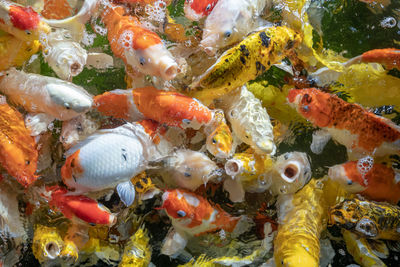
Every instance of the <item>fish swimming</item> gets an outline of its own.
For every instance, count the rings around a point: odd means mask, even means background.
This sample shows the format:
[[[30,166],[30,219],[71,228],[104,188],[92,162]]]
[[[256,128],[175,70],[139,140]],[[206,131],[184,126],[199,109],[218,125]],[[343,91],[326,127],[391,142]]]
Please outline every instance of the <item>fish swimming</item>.
[[[42,195],[49,200],[49,205],[58,209],[63,213],[65,217],[71,219],[75,217],[81,220],[90,224],[95,224],[106,225],[110,226],[114,225],[117,219],[109,210],[95,200],[83,195],[68,195],[68,190],[62,187],[58,186],[54,186],[50,187],[46,187],[46,192]]]
[[[159,90],[153,87],[144,87],[131,90],[125,90],[117,89],[94,97],[94,104],[97,109],[105,115],[125,119],[129,121],[137,121],[146,118],[151,119],[160,123],[183,128],[191,127],[198,130],[201,126],[210,122],[213,118],[213,111],[208,108],[195,99],[189,97],[179,93],[170,91]]]
[[[214,156],[218,158],[227,158],[232,155],[235,149],[236,145],[233,139],[232,133],[229,127],[226,123],[224,114],[222,110],[218,111],[214,111],[214,117],[211,123],[207,124],[204,128],[204,132],[207,136],[206,141],[206,147],[209,152]]]
[[[0,92],[4,93],[11,102],[22,106],[26,110],[33,113],[45,113],[59,120],[68,120],[87,112],[92,106],[92,97],[83,88],[72,83],[51,77],[44,76],[37,74],[30,74],[12,68],[3,72],[0,78]]]
[[[118,266],[129,266],[146,267],[150,264],[152,252],[151,247],[149,244],[150,239],[148,236],[147,232],[144,227],[140,227],[125,245],[124,250],[121,261]]]
[[[331,135],[334,140],[343,145],[354,155],[360,158],[366,155],[383,156],[387,154],[394,154],[400,152],[400,127],[396,125],[388,119],[376,115],[356,104],[348,103],[334,95],[320,91],[314,88],[308,89],[293,89],[289,92],[288,97],[289,102],[295,107],[299,114]]]
[[[110,45],[114,55],[121,58],[127,64],[138,70],[142,73],[149,75],[161,76],[163,79],[168,80],[174,79],[177,74],[178,66],[174,59],[162,42],[161,38],[155,33],[141,26],[138,18],[129,15],[125,15],[125,9],[121,6],[116,6],[109,2],[102,13],[102,19],[107,28],[107,34]]]
[[[200,45],[204,50],[205,52],[211,56],[215,54],[217,50],[238,42],[250,32],[261,26],[265,26],[266,22],[260,19],[259,17],[265,5],[266,1],[264,0],[219,0],[213,8],[213,10],[206,19],[202,39]],[[194,0],[194,2],[214,2],[216,1]],[[191,13],[186,11],[190,9],[185,7],[185,14],[185,15]]]
[[[212,11],[216,4],[217,4],[218,0],[185,0],[184,7],[184,9],[185,17],[193,21],[197,21],[204,17],[208,16]]]
[[[386,166],[385,164],[375,163],[371,157],[367,157],[356,161],[350,161],[343,164],[333,166],[329,168],[328,176],[332,179],[339,182],[349,193],[358,193],[369,199],[377,201],[385,201],[396,205],[400,200],[400,179],[399,174],[397,174],[391,166]]]
[[[369,239],[400,240],[400,207],[386,203],[355,199],[347,199],[331,208],[330,211],[330,216],[329,223],[349,230]]]

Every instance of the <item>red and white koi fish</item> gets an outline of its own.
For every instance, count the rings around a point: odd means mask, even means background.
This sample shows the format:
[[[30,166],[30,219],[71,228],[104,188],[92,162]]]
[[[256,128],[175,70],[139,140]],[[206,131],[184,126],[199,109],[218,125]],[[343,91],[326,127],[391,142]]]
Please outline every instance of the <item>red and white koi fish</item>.
[[[155,160],[161,157],[157,151],[151,139],[140,124],[132,124],[128,123],[117,128],[101,130],[96,132],[67,151],[66,155],[67,157],[65,164],[61,169],[61,176],[63,181],[70,189],[74,189],[78,193],[93,191],[97,191],[117,186],[117,191],[120,196],[122,201],[127,205],[131,204],[135,198],[134,187],[130,181],[130,179],[145,170],[148,164],[149,160]]]
[[[42,21],[39,14],[32,9],[32,7],[25,7],[14,2],[6,0],[0,0],[0,29],[9,33],[17,38],[21,40],[29,41],[38,40],[40,33],[50,33],[50,27],[46,23]]]
[[[176,232],[173,236],[175,241],[180,240],[181,241],[179,245],[182,250],[185,247],[187,239],[191,236],[199,236],[206,233],[218,230],[222,230],[230,232],[234,231],[242,217],[233,217],[223,210],[218,206],[213,206],[204,198],[189,191],[178,189],[168,190],[162,196],[163,203],[160,209],[164,209],[169,217]],[[168,240],[163,244],[162,253],[167,255],[171,255],[177,252],[175,248],[168,247],[172,243]]]
[[[400,200],[400,175],[395,172],[393,168],[384,164],[374,163],[374,160],[370,156],[356,161],[350,161],[343,164],[333,166],[329,168],[329,177],[334,180],[339,182],[349,193],[358,193],[372,200],[379,201],[386,201],[396,205]]]
[[[121,58],[127,64],[138,70],[142,73],[150,75],[159,76],[166,80],[174,79],[177,74],[178,66],[174,59],[162,42],[161,38],[155,33],[141,26],[139,19],[133,16],[125,15],[125,9],[121,6],[117,6],[109,3],[105,5],[105,9],[102,13],[102,19],[107,28],[107,34],[110,45],[114,55]]]
[[[400,127],[396,125],[388,119],[376,115],[356,104],[348,103],[336,96],[321,91],[314,88],[308,89],[293,89],[289,92],[288,97],[289,102],[294,105],[299,114],[331,135],[334,140],[343,145],[355,156],[360,157],[367,155],[383,156],[389,154],[394,154],[400,152]]]
[[[217,4],[218,0],[186,0],[184,4],[184,9],[185,17],[193,21],[197,21],[204,17],[208,16],[211,12],[216,4]]]
[[[42,194],[45,198],[49,200],[49,205],[55,207],[61,211],[67,219],[72,219],[74,217],[78,218],[90,224],[97,224],[113,226],[117,219],[107,208],[100,204],[95,200],[83,195],[68,195],[68,189],[58,186],[53,186],[51,187],[46,187],[46,192]]]
[[[163,124],[184,128],[190,127],[198,130],[203,125],[209,123],[213,118],[213,111],[209,109],[197,100],[176,92],[158,90],[153,87],[144,87],[131,90],[125,90],[117,89],[94,97],[94,101],[95,105],[99,111],[106,115],[124,119],[131,121],[136,121],[148,118]]]

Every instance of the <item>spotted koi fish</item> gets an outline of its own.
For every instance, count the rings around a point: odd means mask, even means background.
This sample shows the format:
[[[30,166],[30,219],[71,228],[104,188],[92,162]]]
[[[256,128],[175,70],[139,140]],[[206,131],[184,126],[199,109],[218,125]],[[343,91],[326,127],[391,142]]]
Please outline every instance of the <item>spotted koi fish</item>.
[[[39,14],[32,9],[32,7],[26,7],[7,0],[0,0],[0,29],[9,33],[17,38],[21,40],[28,41],[33,41],[38,39],[41,33],[50,33],[50,28],[45,22],[41,21]]]
[[[371,157],[367,157],[356,161],[350,161],[343,164],[333,166],[329,168],[329,177],[334,180],[339,182],[349,193],[358,193],[372,200],[379,201],[386,201],[396,205],[400,200],[400,191],[399,174],[397,174],[391,166],[386,166],[385,164],[375,163]]]
[[[348,103],[334,95],[320,91],[314,88],[308,89],[293,89],[289,92],[288,97],[289,102],[295,107],[299,114],[331,135],[334,140],[343,145],[354,154],[359,155],[372,154],[376,156],[383,156],[387,154],[395,154],[400,151],[400,128],[389,120],[378,116],[370,112],[356,104]]]
[[[386,203],[355,199],[347,199],[331,208],[329,223],[357,233],[360,235],[370,239],[400,240],[400,207]]]
[[[186,0],[184,4],[184,10],[186,18],[191,19],[189,20],[197,21],[204,17],[208,16],[211,12],[216,4],[217,4],[218,0]]]
[[[136,121],[148,118],[156,121],[160,123],[183,128],[190,127],[198,130],[202,125],[209,123],[213,118],[213,112],[198,101],[182,94],[175,92],[159,90],[153,87],[144,87],[131,90],[122,90],[118,89],[99,95],[94,98],[94,102],[97,109],[101,112],[106,115],[124,119],[131,121]]]
[[[274,64],[281,60],[294,48],[298,46],[301,40],[301,36],[289,28],[282,26],[277,26],[263,29],[250,35],[220,56],[216,63],[212,66],[191,85],[189,94],[207,105],[214,99],[218,98],[243,85],[248,81],[253,79],[267,70]]]
[[[63,213],[65,217],[71,219],[75,217],[81,219],[81,220],[90,224],[96,224],[107,225],[112,226],[116,221],[116,216],[112,214],[109,210],[95,200],[92,199],[83,195],[68,195],[68,189],[58,186],[53,186],[48,188],[47,186],[45,196],[49,201],[50,206],[56,207],[58,209]]]
[[[133,16],[125,15],[125,11],[123,7],[108,3],[102,13],[102,19],[107,28],[107,34],[111,49],[115,56],[119,57],[127,64],[138,70],[142,73],[150,75],[159,76],[166,80],[170,80],[176,77],[178,66],[170,53],[163,44],[161,38],[155,33],[141,26],[139,19]]]

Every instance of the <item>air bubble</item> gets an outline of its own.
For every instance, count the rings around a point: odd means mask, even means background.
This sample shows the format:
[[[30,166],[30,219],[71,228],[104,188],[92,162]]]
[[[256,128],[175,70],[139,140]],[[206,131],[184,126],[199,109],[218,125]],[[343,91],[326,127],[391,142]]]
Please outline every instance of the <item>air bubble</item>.
[[[380,22],[380,26],[384,28],[392,28],[396,26],[397,24],[397,22],[395,18],[391,17],[386,17]]]
[[[359,160],[358,160],[357,164],[357,168],[359,172],[362,176],[363,180],[364,178],[364,182],[367,186],[367,182],[365,179],[365,175],[370,171],[373,166],[374,162],[374,159],[370,156],[366,156],[368,157],[363,158]]]

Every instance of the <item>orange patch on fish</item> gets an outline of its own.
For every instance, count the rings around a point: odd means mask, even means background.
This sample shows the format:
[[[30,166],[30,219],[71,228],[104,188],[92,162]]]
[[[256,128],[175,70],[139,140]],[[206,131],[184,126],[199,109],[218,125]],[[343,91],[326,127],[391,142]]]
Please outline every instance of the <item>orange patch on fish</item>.
[[[145,130],[145,132],[151,136],[153,143],[158,144],[159,144],[161,140],[159,134],[163,136],[166,132],[167,130],[166,128],[161,126],[159,123],[149,119],[145,120],[143,120],[138,122],[138,124],[142,125]]]
[[[79,162],[79,156],[80,150],[78,150],[68,157],[67,158],[65,164],[62,166],[61,171],[62,180],[64,181],[70,179],[76,179],[76,178],[75,174],[79,174],[83,173],[84,169],[82,167]]]
[[[115,94],[111,92],[106,92],[106,93],[94,97],[94,105],[98,111],[105,115],[123,119],[129,119],[129,107],[128,96],[124,94]]]
[[[41,10],[41,15],[47,19],[63,19],[72,16],[73,12],[73,11],[67,0],[44,0],[44,6],[42,12]]]
[[[9,8],[9,16],[12,23],[15,27],[21,30],[31,30],[36,29],[39,23],[40,19],[39,15],[31,8],[33,7],[27,7],[17,6],[11,5]]]

